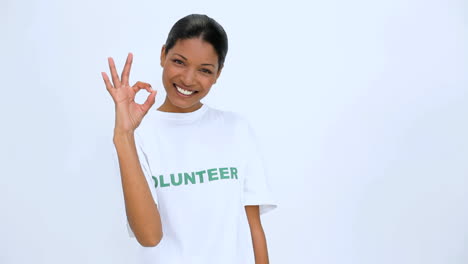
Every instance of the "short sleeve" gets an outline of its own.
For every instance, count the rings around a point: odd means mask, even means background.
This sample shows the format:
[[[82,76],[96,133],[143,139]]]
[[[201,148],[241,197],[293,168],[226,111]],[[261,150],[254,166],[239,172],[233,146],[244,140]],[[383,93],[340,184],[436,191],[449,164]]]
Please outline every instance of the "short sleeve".
[[[260,215],[271,211],[277,207],[277,203],[270,187],[268,180],[268,175],[264,163],[260,147],[257,140],[255,132],[247,121],[246,130],[246,155],[247,159],[246,168],[243,186],[243,205],[259,205]]]
[[[135,143],[138,157],[143,173],[147,182],[153,198],[157,206],[158,204],[157,196],[156,194],[152,177],[152,175],[149,164],[148,157],[144,149],[145,149],[143,141],[141,135],[136,130],[134,134],[135,139]],[[115,169],[120,178],[120,170],[117,152],[114,147],[113,157],[114,159]],[[126,224],[129,236],[131,237],[135,237],[127,219]]]

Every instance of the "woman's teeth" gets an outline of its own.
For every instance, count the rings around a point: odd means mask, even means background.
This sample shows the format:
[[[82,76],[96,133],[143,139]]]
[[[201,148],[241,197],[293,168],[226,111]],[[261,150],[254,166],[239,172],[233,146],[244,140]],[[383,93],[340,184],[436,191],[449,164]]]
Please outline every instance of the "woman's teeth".
[[[185,95],[190,95],[194,93],[194,91],[191,91],[185,90],[177,86],[176,85],[177,90],[181,93]]]

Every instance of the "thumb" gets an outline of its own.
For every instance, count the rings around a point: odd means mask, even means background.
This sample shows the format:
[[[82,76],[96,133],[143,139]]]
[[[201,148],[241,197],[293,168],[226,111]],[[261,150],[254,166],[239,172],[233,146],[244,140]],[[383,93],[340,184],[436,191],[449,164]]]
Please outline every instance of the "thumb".
[[[157,92],[156,90],[152,90],[151,94],[148,96],[146,100],[142,106],[143,111],[144,111],[146,114],[155,102],[155,99]]]

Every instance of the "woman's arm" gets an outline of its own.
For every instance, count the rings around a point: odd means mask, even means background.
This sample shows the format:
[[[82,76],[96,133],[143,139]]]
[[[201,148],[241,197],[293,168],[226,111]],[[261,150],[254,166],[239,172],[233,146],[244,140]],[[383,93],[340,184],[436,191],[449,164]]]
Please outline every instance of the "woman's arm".
[[[255,262],[257,264],[267,264],[269,263],[267,246],[266,239],[261,222],[259,210],[259,205],[253,206],[245,206],[245,208],[250,228],[252,238],[253,248],[254,248]]]
[[[115,112],[116,114],[113,140],[118,156],[122,184],[124,196],[127,218],[130,226],[138,242],[143,246],[156,246],[162,238],[162,229],[160,216],[139,161],[135,143],[134,132],[155,101],[156,91],[152,89],[150,84],[141,82],[137,82],[134,86],[129,86],[129,78],[131,67],[133,60],[133,54],[129,52],[121,77],[117,73],[114,60],[110,57],[108,58],[109,68],[111,73],[112,83],[105,71],[101,73],[107,90],[110,94],[115,104]],[[150,93],[144,104],[137,104],[135,101],[135,95],[140,89],[144,89]]]
[[[139,161],[135,143],[134,133],[115,133],[113,140],[117,151],[119,163],[126,210],[127,218],[130,226],[137,240],[142,246],[149,247],[156,246],[162,238],[162,226],[159,212],[151,194],[148,184],[146,180]]]

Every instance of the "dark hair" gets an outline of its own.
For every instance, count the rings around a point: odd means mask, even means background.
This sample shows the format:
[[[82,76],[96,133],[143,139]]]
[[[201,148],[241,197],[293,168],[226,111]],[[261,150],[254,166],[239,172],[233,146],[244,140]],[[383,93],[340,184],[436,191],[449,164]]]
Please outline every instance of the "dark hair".
[[[167,54],[170,49],[175,45],[178,40],[200,37],[204,41],[210,43],[214,48],[218,56],[218,60],[219,68],[223,67],[228,48],[228,41],[226,33],[221,25],[213,19],[206,15],[192,14],[182,18],[175,23],[168,35],[165,45],[165,53]]]

